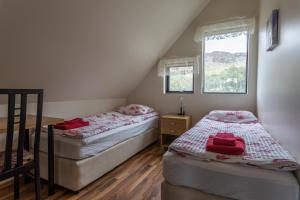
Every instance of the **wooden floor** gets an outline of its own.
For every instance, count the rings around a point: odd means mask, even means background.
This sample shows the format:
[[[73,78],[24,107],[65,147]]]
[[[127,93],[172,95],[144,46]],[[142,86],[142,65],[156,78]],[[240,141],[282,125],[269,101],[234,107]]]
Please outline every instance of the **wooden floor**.
[[[161,163],[162,154],[159,146],[156,144],[149,147],[133,157],[123,164],[113,170],[85,188],[76,195],[71,192],[59,187],[56,188],[56,192],[52,197],[47,197],[47,186],[43,184],[42,191],[42,199],[61,200],[103,200],[160,200],[160,185],[163,180],[162,173],[162,161]],[[2,200],[13,199],[13,189],[12,182],[8,182],[0,185],[0,199]],[[34,185],[30,183],[21,186],[21,199],[34,200]]]

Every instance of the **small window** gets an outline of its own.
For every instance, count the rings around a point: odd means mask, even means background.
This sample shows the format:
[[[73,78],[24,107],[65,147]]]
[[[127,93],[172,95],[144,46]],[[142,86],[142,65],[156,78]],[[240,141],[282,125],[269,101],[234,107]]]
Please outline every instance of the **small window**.
[[[226,93],[243,94],[247,93],[248,50],[248,31],[240,31],[242,32],[227,33],[226,35],[218,36],[209,36],[204,39],[203,56],[203,93]]]
[[[166,88],[166,92],[169,93],[193,93],[194,89],[194,75],[193,71],[194,67],[192,66],[186,66],[184,67],[169,67],[165,70],[168,70],[168,72],[165,78]]]

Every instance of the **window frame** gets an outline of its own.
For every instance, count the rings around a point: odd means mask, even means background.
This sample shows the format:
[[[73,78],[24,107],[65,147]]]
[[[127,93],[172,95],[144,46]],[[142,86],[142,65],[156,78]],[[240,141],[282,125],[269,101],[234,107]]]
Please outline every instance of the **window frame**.
[[[194,84],[195,76],[193,72],[193,76],[192,83],[193,83],[192,87],[192,91],[170,91],[170,79],[169,75],[165,75],[165,93],[174,94],[194,94],[194,90],[195,82]],[[173,67],[168,67],[168,68],[165,69],[169,71],[168,72],[167,74],[169,74],[169,72],[170,68],[171,68]]]
[[[202,43],[202,86],[201,90],[202,94],[221,94],[246,95],[249,93],[248,83],[249,79],[248,74],[249,76],[249,61],[250,43],[251,37],[249,33],[249,31],[247,31],[247,46],[246,63],[246,76],[245,74],[246,79],[245,92],[206,92],[205,89],[205,45],[206,41],[204,38],[204,41]]]

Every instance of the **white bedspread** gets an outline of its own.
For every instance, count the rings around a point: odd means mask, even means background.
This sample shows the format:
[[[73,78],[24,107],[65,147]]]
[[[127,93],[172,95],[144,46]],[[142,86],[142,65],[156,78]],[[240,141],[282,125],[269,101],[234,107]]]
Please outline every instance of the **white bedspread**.
[[[150,118],[159,116],[157,112],[152,112],[147,114],[141,115],[137,115],[135,116],[122,114],[118,112],[106,112],[95,115],[92,115],[84,117],[83,118],[84,121],[89,122],[89,125],[84,127],[67,130],[56,130],[56,133],[64,136],[79,139],[83,139],[98,135],[108,131],[122,127],[140,123]]]
[[[270,136],[260,123],[245,124],[233,123],[227,123],[206,119],[208,118],[204,118],[199,122],[195,126],[173,142],[170,146],[169,149],[178,153],[184,156],[188,156],[193,159],[208,160],[213,160],[222,162],[243,164],[262,168],[285,171],[290,171],[300,169],[299,165],[289,152],[282,147],[275,139]],[[229,132],[243,138],[245,141],[246,146],[245,155],[241,156],[232,156],[210,152],[206,151],[206,143],[209,136],[214,135],[219,132]]]
[[[79,139],[68,137],[63,136],[59,134],[55,134],[54,140],[55,152],[55,156],[58,157],[76,160],[84,159],[88,157],[93,156],[111,147],[131,138],[141,135],[158,127],[158,117],[153,117],[144,121],[130,125],[121,127],[90,137],[82,139]],[[40,146],[40,150],[43,152],[48,152],[47,146],[48,140],[47,133],[43,131],[41,135]],[[32,134],[31,141],[32,142],[35,140]],[[57,129],[54,129],[55,133],[56,133]]]

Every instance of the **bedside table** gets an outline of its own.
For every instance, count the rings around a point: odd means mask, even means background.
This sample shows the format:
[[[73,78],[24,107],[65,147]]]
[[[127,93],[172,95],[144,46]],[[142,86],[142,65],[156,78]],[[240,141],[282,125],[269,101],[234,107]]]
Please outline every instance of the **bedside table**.
[[[163,149],[168,147],[175,139],[191,128],[191,124],[192,120],[191,116],[186,116],[188,115],[183,116],[177,115],[162,115],[160,121],[160,134],[161,146]]]

